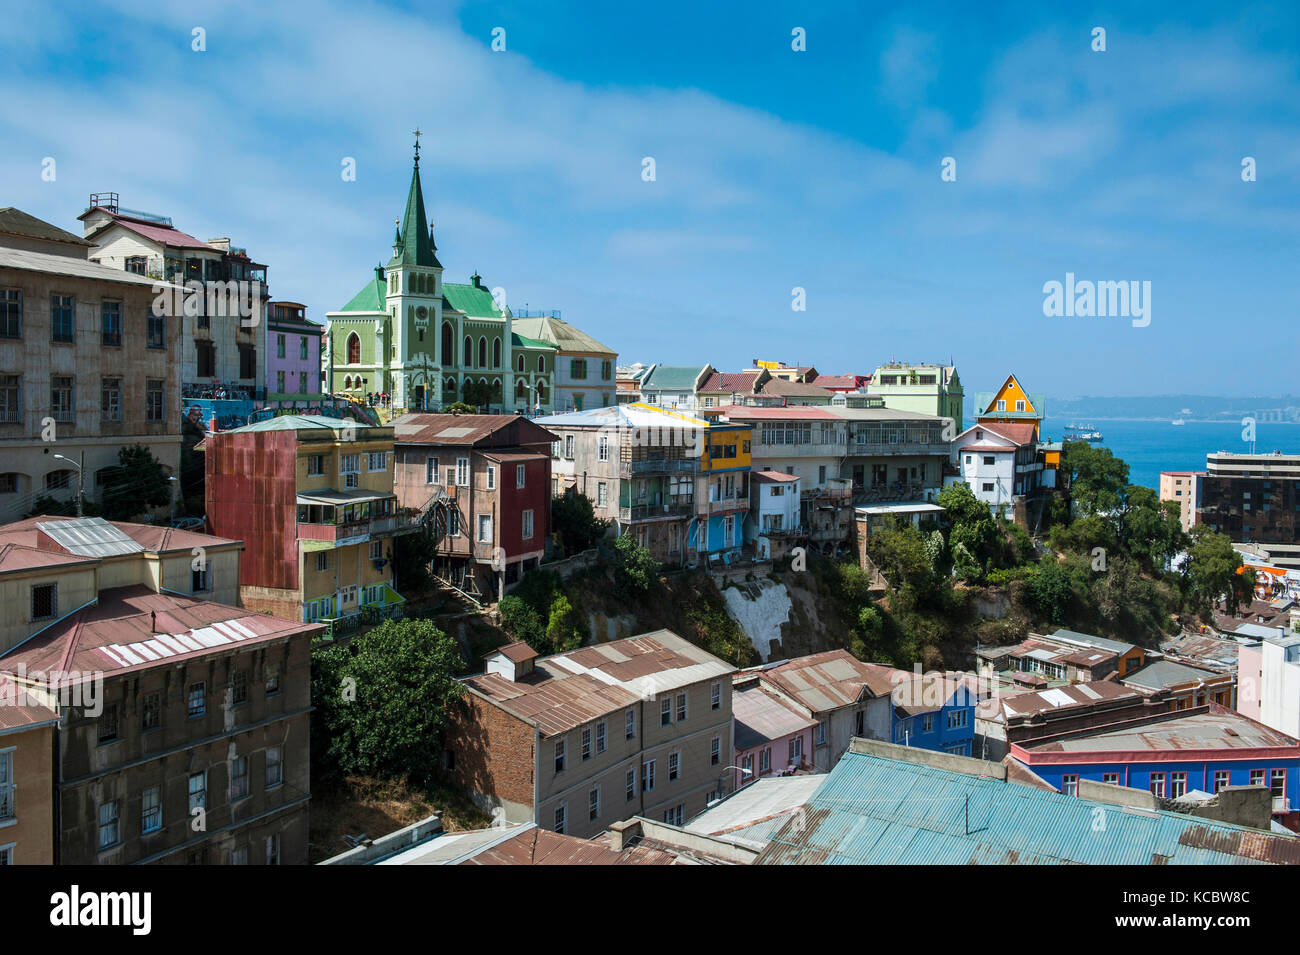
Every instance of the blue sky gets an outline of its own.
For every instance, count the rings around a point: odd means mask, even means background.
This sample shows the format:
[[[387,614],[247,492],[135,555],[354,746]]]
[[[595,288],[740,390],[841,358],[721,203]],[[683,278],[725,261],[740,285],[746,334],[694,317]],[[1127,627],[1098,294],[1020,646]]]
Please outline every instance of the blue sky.
[[[1295,4],[1058,5],[821,5],[735,4],[394,3],[260,4],[235,1],[199,8],[182,2],[9,8],[0,42],[1,201],[76,231],[90,191],[119,191],[123,206],[162,213],[199,238],[227,236],[268,267],[272,295],[305,302],[316,320],[350,299],[389,250],[409,179],[412,129],[424,129],[423,186],[447,279],[462,282],[476,269],[516,307],[551,308],[632,360],[745,368],[754,357],[815,365],[825,373],[868,372],[887,359],[955,361],[969,391],[993,389],[1012,370],[1030,390],[1058,396],[1184,393],[1239,395],[1292,393],[1300,320],[1294,285],[1300,265],[1300,20]],[[1043,283],[1078,279],[1151,281],[1151,324],[1138,328],[1125,318],[1045,318]],[[940,161],[956,158],[957,182],[941,182]],[[1258,181],[1241,181],[1244,156],[1256,158]],[[807,311],[791,311],[793,287],[806,288]],[[791,50],[792,28],[806,29],[807,51]],[[206,52],[191,50],[192,28],[206,29]],[[1090,49],[1095,26],[1106,29],[1106,53]],[[356,158],[356,182],[339,176],[344,157]],[[504,28],[507,52],[491,51],[493,28]],[[56,181],[41,180],[43,158],[56,159]],[[645,156],[655,158],[656,181],[641,178]]]

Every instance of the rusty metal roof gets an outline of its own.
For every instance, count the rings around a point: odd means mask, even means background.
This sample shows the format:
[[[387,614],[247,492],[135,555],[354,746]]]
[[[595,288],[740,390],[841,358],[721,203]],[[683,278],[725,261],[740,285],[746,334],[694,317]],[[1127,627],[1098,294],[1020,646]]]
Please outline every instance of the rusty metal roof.
[[[800,812],[793,814],[754,862],[759,865],[815,864],[1116,864],[1120,865],[1189,864],[1300,864],[1300,840],[1176,813],[1128,809],[993,778],[849,750]],[[1097,825],[1099,809],[1106,824]]]
[[[1026,754],[1112,752],[1132,753],[1174,751],[1212,751],[1242,749],[1277,749],[1280,757],[1300,755],[1300,741],[1233,711],[1211,704],[1208,711],[1157,722],[1133,721],[1114,726],[1085,729],[1055,740],[1038,744],[1027,743],[1024,747]]]
[[[618,712],[643,699],[654,699],[657,694],[713,678],[729,676],[735,668],[667,629],[537,659],[533,672],[513,682],[493,672],[462,679],[464,686],[534,726],[545,737],[561,734],[600,717]]]
[[[589,841],[532,826],[515,836],[495,844],[462,861],[460,865],[672,865],[675,861],[675,855],[658,849],[637,845],[616,850],[601,842]]]
[[[759,673],[760,679],[769,681],[797,702],[816,714],[854,704],[861,698],[865,686],[869,697],[889,696],[893,688],[890,668],[860,662],[843,648],[788,660],[762,668]]]
[[[807,718],[758,685],[743,689],[737,687],[732,696],[732,706],[734,722],[734,743],[737,751],[751,749],[764,743],[790,736],[816,725],[816,721]]]

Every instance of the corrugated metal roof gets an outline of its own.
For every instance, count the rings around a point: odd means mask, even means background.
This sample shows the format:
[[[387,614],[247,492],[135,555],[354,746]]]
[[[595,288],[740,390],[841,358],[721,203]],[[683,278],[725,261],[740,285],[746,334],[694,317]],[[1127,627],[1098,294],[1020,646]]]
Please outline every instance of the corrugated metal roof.
[[[124,532],[102,518],[92,517],[63,521],[38,522],[35,527],[70,553],[80,556],[101,557],[143,552],[144,548]]]
[[[794,813],[754,862],[761,865],[805,864],[938,865],[991,864],[1300,864],[1300,840],[1170,812],[1136,811],[983,776],[848,751],[809,800],[803,812]]]
[[[732,706],[734,722],[734,741],[736,750],[748,750],[765,743],[798,733],[803,730],[815,726],[816,722],[797,712],[760,687],[756,685],[745,689],[736,688],[732,696]]]

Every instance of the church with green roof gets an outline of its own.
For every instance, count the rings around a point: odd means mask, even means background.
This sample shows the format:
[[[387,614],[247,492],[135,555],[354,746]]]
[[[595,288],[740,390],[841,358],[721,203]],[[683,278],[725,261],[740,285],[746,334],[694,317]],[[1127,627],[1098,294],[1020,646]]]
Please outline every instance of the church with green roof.
[[[476,273],[469,284],[445,283],[422,193],[417,139],[413,172],[404,214],[397,224],[390,262],[376,266],[368,283],[341,309],[328,313],[321,358],[327,392],[365,401],[370,394],[389,394],[394,415],[408,411],[438,411],[456,401],[487,407],[489,411],[550,414],[553,410],[557,346],[514,332],[510,311]]]

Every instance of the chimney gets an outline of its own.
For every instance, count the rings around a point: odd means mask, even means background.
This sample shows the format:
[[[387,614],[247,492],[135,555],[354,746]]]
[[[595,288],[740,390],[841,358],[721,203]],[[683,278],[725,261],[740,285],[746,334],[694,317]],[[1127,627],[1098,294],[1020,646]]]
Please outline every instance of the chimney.
[[[150,613],[151,619],[151,623],[150,625],[152,633],[158,633],[156,622],[156,611],[151,610]]]
[[[214,249],[225,252],[230,252],[231,241],[229,237],[217,237],[209,239],[207,244]]]

